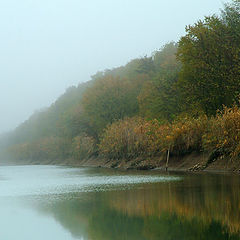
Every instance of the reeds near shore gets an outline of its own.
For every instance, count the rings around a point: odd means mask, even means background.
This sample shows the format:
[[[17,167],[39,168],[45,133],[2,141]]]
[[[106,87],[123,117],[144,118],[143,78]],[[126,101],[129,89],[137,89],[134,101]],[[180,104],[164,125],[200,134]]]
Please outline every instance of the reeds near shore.
[[[122,158],[129,159],[141,156],[155,156],[162,152],[170,150],[172,154],[183,155],[195,151],[207,151],[209,152],[218,151],[220,155],[230,156],[231,159],[237,159],[240,153],[240,110],[236,105],[231,108],[225,107],[223,111],[217,113],[215,117],[209,118],[205,115],[199,116],[198,118],[184,117],[177,120],[171,123],[165,124],[160,124],[157,120],[147,121],[140,117],[128,118],[116,122],[106,128],[98,145],[100,154],[111,159],[120,159]]]

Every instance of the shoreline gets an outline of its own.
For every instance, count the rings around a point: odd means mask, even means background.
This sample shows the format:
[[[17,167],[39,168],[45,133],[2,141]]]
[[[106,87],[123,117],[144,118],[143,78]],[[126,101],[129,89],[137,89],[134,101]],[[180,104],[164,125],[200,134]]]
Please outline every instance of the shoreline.
[[[194,153],[187,154],[183,156],[170,156],[167,171],[166,170],[166,156],[167,155],[163,154],[157,157],[141,157],[129,160],[123,159],[107,159],[99,157],[94,157],[77,161],[72,159],[60,160],[38,160],[40,161],[28,160],[19,162],[13,161],[9,161],[1,162],[0,166],[27,165],[53,165],[75,167],[87,167],[106,168],[110,169],[133,170],[146,170],[144,171],[154,170],[168,172],[178,171],[185,172],[194,172],[199,173],[203,172],[216,173],[235,173],[240,174],[240,162],[232,162],[228,159],[218,159],[208,164],[209,154],[205,153],[192,152]]]

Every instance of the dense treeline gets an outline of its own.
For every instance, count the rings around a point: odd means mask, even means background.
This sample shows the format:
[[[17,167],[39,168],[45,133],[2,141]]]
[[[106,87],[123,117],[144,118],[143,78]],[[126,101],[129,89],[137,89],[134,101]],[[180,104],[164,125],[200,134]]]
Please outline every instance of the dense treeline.
[[[158,50],[147,56],[133,60],[124,66],[95,74],[90,81],[68,89],[54,104],[47,109],[37,112],[8,136],[8,152],[11,158],[18,160],[47,160],[80,159],[100,155],[111,159],[132,158],[143,156],[156,156],[169,149],[172,154],[185,154],[194,151],[202,151],[213,152],[214,157],[229,156],[233,158],[238,158],[240,151],[239,141],[240,137],[240,111],[238,107],[240,90],[240,0],[233,0],[230,4],[226,4],[220,15],[209,16],[186,28],[186,35],[181,38],[178,43],[170,42]]]

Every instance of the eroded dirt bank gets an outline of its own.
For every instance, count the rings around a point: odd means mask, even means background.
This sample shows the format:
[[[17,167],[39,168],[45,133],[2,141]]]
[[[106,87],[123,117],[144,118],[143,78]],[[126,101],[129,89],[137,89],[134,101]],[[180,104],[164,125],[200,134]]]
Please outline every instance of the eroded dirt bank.
[[[93,167],[116,168],[122,169],[129,170],[127,169],[148,170],[157,169],[162,170],[166,170],[166,161],[167,158],[165,154],[157,157],[150,158],[146,158],[142,157],[129,160],[123,159],[116,159],[112,160],[99,157],[94,157],[86,159],[78,160],[69,159],[63,160],[53,160],[37,161],[29,160],[22,162],[11,161],[5,162],[1,162],[0,165],[24,165],[28,164],[33,165],[62,165],[66,166],[87,167]],[[200,153],[194,152],[194,153],[183,155],[185,156],[174,156],[170,155],[169,159],[168,168],[169,171],[211,171],[222,172],[222,171],[239,172],[240,174],[240,161],[232,161],[228,159],[224,158],[219,158],[209,162],[210,154],[204,153]]]
[[[222,172],[222,171],[239,172],[240,174],[240,162],[232,162],[228,159],[221,158],[212,160],[214,161],[209,161],[210,154],[204,153],[195,153],[188,154],[183,156],[170,156],[168,166],[168,170],[171,171],[175,170],[178,171],[211,171]],[[113,168],[128,169],[149,170],[153,169],[166,170],[166,154],[160,155],[162,156],[151,158],[138,158],[130,160],[121,159],[117,160],[112,160],[101,158],[93,158],[81,160],[77,162],[75,161],[70,161],[63,165],[81,166],[88,167],[98,167]]]

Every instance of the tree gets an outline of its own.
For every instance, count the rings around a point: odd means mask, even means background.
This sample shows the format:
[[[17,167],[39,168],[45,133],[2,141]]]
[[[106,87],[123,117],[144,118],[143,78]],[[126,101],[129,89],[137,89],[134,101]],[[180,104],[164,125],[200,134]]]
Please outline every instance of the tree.
[[[192,26],[188,26],[186,29],[187,34],[179,40],[179,46],[177,55],[179,60],[182,62],[182,68],[178,85],[181,89],[185,96],[186,102],[190,105],[195,106],[199,106],[203,111],[209,115],[214,115],[217,109],[221,109],[223,105],[231,106],[235,100],[236,101],[239,95],[240,85],[240,62],[239,25],[240,19],[239,10],[240,2],[235,0],[232,4],[226,5],[220,17],[215,16],[207,17],[202,21],[199,21]]]
[[[84,95],[82,103],[83,109],[89,120],[91,126],[97,133],[101,132],[103,128],[117,120],[122,119],[127,116],[133,116],[137,114],[139,110],[137,99],[139,93],[142,85],[145,80],[146,82],[147,76],[143,74],[136,79],[114,77],[110,75],[96,81],[92,88],[89,88]]]
[[[151,80],[145,83],[143,88],[138,98],[140,107],[140,112],[145,118],[152,119],[156,118],[160,120],[173,120],[176,115],[180,113],[182,108],[180,98],[180,94],[178,90],[176,85],[178,78],[178,73],[181,67],[179,63],[176,59],[177,45],[173,42],[171,42],[158,51],[154,52],[153,57],[153,63],[155,67],[155,73]]]

